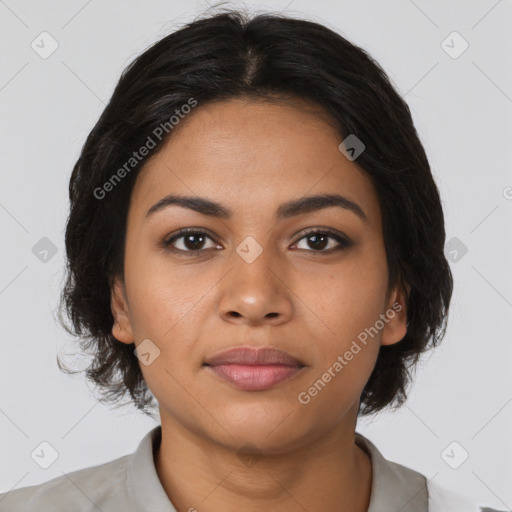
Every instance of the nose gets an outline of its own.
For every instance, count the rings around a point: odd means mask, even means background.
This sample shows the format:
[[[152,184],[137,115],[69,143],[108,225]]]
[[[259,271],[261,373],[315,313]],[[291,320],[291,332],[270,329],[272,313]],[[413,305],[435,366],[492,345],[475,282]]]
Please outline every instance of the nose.
[[[237,254],[233,255],[233,268],[222,281],[219,308],[220,314],[225,321],[232,323],[252,325],[267,324],[278,325],[289,321],[293,315],[293,296],[291,283],[286,283],[287,272],[271,257],[270,252],[265,251],[250,264]]]

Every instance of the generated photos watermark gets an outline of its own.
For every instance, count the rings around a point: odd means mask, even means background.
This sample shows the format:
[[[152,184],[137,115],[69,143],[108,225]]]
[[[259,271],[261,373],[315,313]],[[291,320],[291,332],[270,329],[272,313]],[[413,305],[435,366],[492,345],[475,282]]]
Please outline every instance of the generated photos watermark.
[[[104,199],[108,192],[112,191],[117,184],[134,168],[157,146],[157,141],[160,142],[185,116],[191,112],[192,108],[199,103],[192,97],[184,104],[175,110],[176,115],[172,115],[169,120],[164,122],[157,126],[147,138],[145,142],[137,151],[133,151],[131,157],[101,186],[94,189],[93,195],[99,200]]]
[[[384,328],[385,324],[395,317],[396,313],[400,312],[403,308],[400,303],[396,302],[386,312],[380,315],[379,320],[376,321],[372,327],[368,327],[357,336],[357,340],[354,339],[349,349],[345,351],[343,355],[339,355],[334,363],[309,387],[307,391],[303,391],[298,394],[298,399],[299,403],[305,405],[309,403],[313,397],[317,396],[319,392],[323,390],[328,383],[340,373],[343,369],[362,349],[360,342],[363,346],[367,345],[369,335],[372,339],[378,332]]]

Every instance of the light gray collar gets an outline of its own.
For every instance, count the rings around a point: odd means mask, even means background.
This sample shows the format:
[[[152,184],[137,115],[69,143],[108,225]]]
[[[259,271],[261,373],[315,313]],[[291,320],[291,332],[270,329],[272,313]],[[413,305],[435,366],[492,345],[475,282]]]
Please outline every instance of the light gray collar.
[[[418,472],[402,465],[387,460],[370,440],[356,432],[355,436],[356,444],[366,451],[371,458],[372,466],[372,477],[371,498],[368,512],[428,512],[428,495],[427,482],[425,476]]]
[[[356,432],[355,441],[370,456],[372,464],[372,477],[371,498],[368,512],[428,512],[428,494],[425,476],[409,468],[387,460],[370,440]],[[135,511],[165,512],[176,512],[176,511],[164,490],[157,473],[153,455],[161,440],[161,426],[158,425],[147,433],[141,441],[128,464],[127,469],[127,476],[128,492]]]

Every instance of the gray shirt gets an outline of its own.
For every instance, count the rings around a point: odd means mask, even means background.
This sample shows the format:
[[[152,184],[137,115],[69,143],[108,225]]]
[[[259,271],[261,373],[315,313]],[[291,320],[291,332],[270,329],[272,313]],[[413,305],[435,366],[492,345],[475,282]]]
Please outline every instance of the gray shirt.
[[[154,463],[154,453],[161,440],[161,426],[157,426],[148,432],[141,441],[135,452],[105,463],[64,474],[44,483],[10,491],[0,495],[0,512],[130,512],[176,512],[159,479]],[[372,476],[371,499],[368,512],[450,512],[478,512],[482,510],[477,506],[464,502],[446,500],[447,495],[437,489],[435,500],[431,489],[431,485],[422,474],[404,466],[385,459],[375,445],[368,439],[356,432],[356,443],[369,454],[372,464]],[[190,510],[194,510],[192,503]]]

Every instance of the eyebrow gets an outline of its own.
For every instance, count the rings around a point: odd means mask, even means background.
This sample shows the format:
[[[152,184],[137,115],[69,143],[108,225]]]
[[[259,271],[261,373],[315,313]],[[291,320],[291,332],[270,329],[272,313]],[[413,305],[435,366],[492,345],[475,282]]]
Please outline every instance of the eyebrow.
[[[364,221],[368,220],[366,214],[358,204],[351,200],[339,194],[323,194],[321,195],[307,196],[284,203],[278,207],[275,214],[276,220],[281,220],[331,207],[339,207],[352,212]],[[229,219],[233,216],[233,212],[228,208],[212,200],[196,196],[183,196],[170,194],[161,199],[150,208],[146,214],[146,219],[168,207],[173,205],[192,210],[206,216],[225,219]]]

